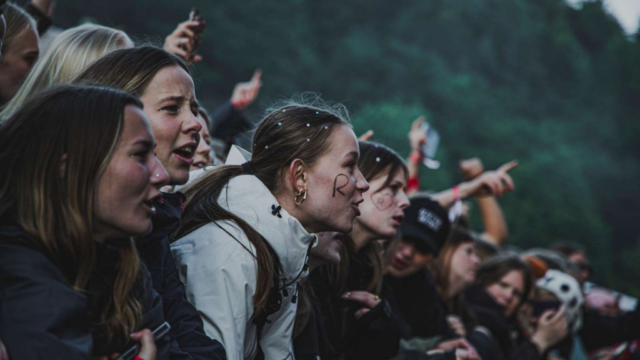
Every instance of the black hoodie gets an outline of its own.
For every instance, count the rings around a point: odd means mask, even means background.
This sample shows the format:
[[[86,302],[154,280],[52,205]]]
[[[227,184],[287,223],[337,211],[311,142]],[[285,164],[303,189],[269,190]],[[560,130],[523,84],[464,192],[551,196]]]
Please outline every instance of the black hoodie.
[[[152,218],[153,228],[151,233],[135,240],[141,258],[146,265],[150,273],[154,290],[162,297],[164,315],[171,326],[171,332],[179,345],[179,349],[174,348],[171,354],[171,359],[226,359],[226,352],[221,343],[216,340],[211,339],[205,334],[202,320],[194,306],[186,298],[184,285],[181,281],[175,262],[170,250],[169,235],[180,225],[184,195],[180,193],[163,193],[163,198],[155,203],[156,215]]]
[[[89,359],[101,356],[109,356],[115,352],[121,353],[134,344],[129,338],[120,338],[109,341],[98,325],[107,297],[105,293],[112,292],[114,262],[118,256],[118,247],[105,244],[96,244],[96,263],[84,292],[76,291],[67,283],[63,274],[67,269],[64,264],[56,264],[40,241],[31,237],[21,228],[14,223],[0,220],[0,336],[12,359]],[[143,318],[140,328],[154,329],[164,322],[161,299],[151,287],[149,274],[142,264],[139,278],[132,289],[141,305]],[[156,342],[158,359],[169,359],[170,348],[177,348],[177,342],[169,335]]]

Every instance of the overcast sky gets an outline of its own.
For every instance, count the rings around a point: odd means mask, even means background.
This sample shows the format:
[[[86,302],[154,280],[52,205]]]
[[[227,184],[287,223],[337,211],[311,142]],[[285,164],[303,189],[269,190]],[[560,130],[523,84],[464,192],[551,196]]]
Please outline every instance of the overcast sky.
[[[632,34],[636,32],[640,19],[640,0],[604,0],[604,2],[609,11],[617,18],[623,28],[628,34]],[[567,0],[568,3],[576,5],[575,4],[582,2],[582,0]]]

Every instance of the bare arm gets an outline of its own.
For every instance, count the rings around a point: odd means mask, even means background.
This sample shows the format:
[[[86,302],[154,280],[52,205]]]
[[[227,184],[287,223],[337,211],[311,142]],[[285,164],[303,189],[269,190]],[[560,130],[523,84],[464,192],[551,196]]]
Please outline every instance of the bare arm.
[[[502,211],[495,197],[489,196],[484,197],[479,197],[477,201],[482,217],[485,231],[482,236],[495,244],[500,245],[505,242],[508,237],[508,227]],[[482,162],[479,158],[471,158],[460,162],[461,175],[465,181],[469,181],[477,177],[483,173],[484,169]],[[507,165],[516,163],[512,162]]]
[[[511,178],[507,173],[518,165],[513,161],[503,165],[498,169],[494,171],[487,171],[469,181],[462,182],[458,186],[432,195],[431,197],[440,203],[440,205],[446,208],[450,207],[456,200],[455,188],[457,188],[458,195],[461,200],[467,199],[472,196],[481,197],[489,196],[496,197],[500,197],[506,192],[513,191],[515,187]]]
[[[418,191],[419,191],[419,175],[420,165],[424,156],[420,148],[426,143],[426,133],[420,129],[425,120],[422,116],[413,121],[411,128],[408,134],[411,147],[411,152],[408,158],[407,164],[409,181],[409,185],[407,190],[407,194],[410,195]]]

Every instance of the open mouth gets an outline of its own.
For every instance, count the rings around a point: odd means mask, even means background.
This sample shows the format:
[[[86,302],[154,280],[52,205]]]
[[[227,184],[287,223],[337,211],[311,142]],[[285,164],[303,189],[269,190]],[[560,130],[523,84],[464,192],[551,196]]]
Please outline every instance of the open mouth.
[[[143,202],[144,206],[147,211],[151,216],[155,216],[156,214],[156,208],[152,200],[148,200]]]
[[[193,160],[195,149],[195,145],[190,143],[180,148],[173,151],[173,155],[174,153],[180,160],[189,165],[193,163],[194,159]]]
[[[397,269],[400,270],[402,270],[406,268],[407,267],[407,263],[401,260],[396,257],[394,257],[392,261],[393,266]]]
[[[402,216],[396,216],[392,217],[394,227],[400,227],[400,225],[402,221],[404,218],[403,214]]]

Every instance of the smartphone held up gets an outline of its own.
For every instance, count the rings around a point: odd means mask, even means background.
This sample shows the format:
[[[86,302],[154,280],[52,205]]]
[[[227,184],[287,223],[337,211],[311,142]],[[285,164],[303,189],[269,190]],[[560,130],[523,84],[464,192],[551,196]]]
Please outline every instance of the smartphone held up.
[[[436,170],[440,168],[440,162],[434,159],[435,157],[440,140],[440,136],[438,132],[427,122],[423,122],[421,129],[425,134],[426,139],[426,143],[422,145],[421,150],[424,155],[423,163],[427,168]]]

